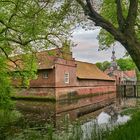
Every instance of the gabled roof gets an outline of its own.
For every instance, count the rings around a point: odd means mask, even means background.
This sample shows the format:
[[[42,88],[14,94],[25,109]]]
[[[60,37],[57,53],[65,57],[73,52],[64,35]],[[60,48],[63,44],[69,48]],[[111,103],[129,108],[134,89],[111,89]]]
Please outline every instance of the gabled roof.
[[[60,58],[70,60],[72,60],[72,56],[70,52],[63,50],[60,48],[55,48],[57,49],[53,49],[39,52],[34,53],[36,57],[37,61],[37,68],[38,70],[45,69],[53,69],[55,60],[59,57]],[[28,55],[26,54],[20,54],[22,55],[18,55],[10,58],[12,59],[10,60],[13,60],[13,62],[11,61],[8,62],[9,69],[12,71],[14,71],[19,70],[19,69],[16,68],[16,64],[17,65],[20,67],[20,70],[25,69],[23,68],[25,67],[23,62],[24,56]]]
[[[54,56],[47,55],[49,54],[45,51],[42,52],[36,53],[37,67],[38,70],[45,69],[53,69],[55,60],[57,58]],[[11,71],[17,71],[25,69],[27,67],[24,65],[24,61],[23,61],[25,57],[26,54],[22,54],[24,55],[19,55],[11,58],[12,61],[8,61],[8,66]]]
[[[104,80],[110,80],[114,81],[114,79],[113,79],[103,72],[98,68],[97,68],[96,64],[93,64],[85,62],[76,61],[77,65],[76,74],[79,79],[89,79]]]
[[[37,60],[37,67],[39,70],[44,69],[53,69],[55,60],[57,58],[54,56],[50,56],[49,57],[48,52],[44,51],[42,52],[40,52],[36,54]]]
[[[77,78],[82,79],[87,79],[104,80],[113,80],[114,82],[114,79],[113,79],[103,72],[97,68],[98,67],[94,64],[89,63],[85,62],[75,61],[77,65],[76,70],[76,74]],[[58,57],[63,59],[67,59],[65,58],[60,57],[62,56],[57,56],[57,54],[51,55],[47,53],[51,51],[43,51],[41,52],[36,53],[37,62],[37,66],[38,70],[47,69],[53,69],[54,67],[55,61]],[[16,68],[14,63],[11,62],[7,63],[11,66],[11,70],[14,71],[16,71]],[[19,59],[19,60],[15,62],[19,65],[20,65],[21,68],[24,69],[24,65],[22,61]],[[16,59],[21,57],[23,56],[21,55],[17,56],[12,58],[12,59]],[[68,60],[72,59],[72,57],[68,57],[70,58]],[[66,55],[67,57],[67,54]]]

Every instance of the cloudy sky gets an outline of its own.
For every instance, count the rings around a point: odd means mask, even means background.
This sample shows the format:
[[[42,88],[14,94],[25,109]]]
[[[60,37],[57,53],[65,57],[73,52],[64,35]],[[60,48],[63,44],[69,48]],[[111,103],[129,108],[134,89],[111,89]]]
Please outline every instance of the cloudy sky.
[[[98,40],[96,39],[100,29],[98,29],[86,31],[83,29],[79,28],[75,30],[73,34],[73,41],[78,45],[72,49],[74,59],[75,58],[77,59],[75,60],[80,60],[82,61],[94,63],[98,62],[102,62],[108,60],[106,61],[111,61],[112,49],[113,48],[106,49],[108,50],[98,51]],[[125,49],[118,43],[114,48],[116,53],[116,57],[119,58],[123,57],[125,53]]]

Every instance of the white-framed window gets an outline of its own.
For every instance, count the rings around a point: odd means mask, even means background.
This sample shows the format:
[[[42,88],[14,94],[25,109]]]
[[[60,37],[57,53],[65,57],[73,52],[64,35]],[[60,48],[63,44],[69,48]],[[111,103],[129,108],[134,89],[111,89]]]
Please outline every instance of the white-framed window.
[[[48,72],[44,72],[43,74],[43,78],[48,78]]]
[[[69,81],[69,73],[67,71],[64,75],[64,83],[67,83],[68,85]]]

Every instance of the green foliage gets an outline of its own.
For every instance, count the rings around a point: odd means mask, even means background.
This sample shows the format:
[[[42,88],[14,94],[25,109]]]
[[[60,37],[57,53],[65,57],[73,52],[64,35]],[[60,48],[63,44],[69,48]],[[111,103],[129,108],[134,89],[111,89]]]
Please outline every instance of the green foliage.
[[[106,61],[102,62],[104,63],[98,62],[96,63],[97,67],[101,70],[104,71],[110,66],[110,62]]]
[[[100,13],[104,18],[108,20],[112,23],[117,27],[118,27],[117,20],[116,12],[116,8],[112,8],[112,7],[116,7],[116,5],[114,1],[110,0],[104,0],[103,3]],[[102,28],[98,36],[99,41],[100,49],[103,49],[107,47],[111,47],[109,46],[115,42],[114,38],[110,33],[103,29]]]
[[[109,21],[117,27],[118,27],[116,12],[116,8],[112,8],[112,7],[116,7],[116,5],[115,1],[111,0],[104,0],[103,3],[103,5],[102,5],[100,13],[105,19]],[[107,47],[111,47],[109,46],[115,42],[114,38],[110,33],[103,29],[101,29],[99,34],[98,36],[100,49],[103,49]]]
[[[0,139],[2,140],[6,140],[7,136],[11,134],[10,133],[13,133],[13,128],[11,128],[11,126],[12,124],[18,120],[21,116],[21,115],[18,111],[14,110],[0,109],[0,123],[1,121],[0,126]],[[9,130],[11,129],[11,132]]]
[[[12,110],[0,109],[0,120],[1,124],[0,122],[0,127],[3,127],[10,124],[11,123],[12,123],[18,120],[21,116],[21,115],[18,111],[14,110]]]
[[[110,33],[103,29],[101,29],[99,35],[98,34],[99,45],[99,49],[103,50],[104,49],[110,47],[110,45],[114,43],[115,42],[114,38]]]
[[[132,120],[128,121],[126,124],[121,126],[121,125],[115,128],[111,133],[106,139],[109,140],[139,140],[140,138],[140,132],[139,134],[140,125],[139,120],[140,122],[140,113],[139,111],[135,111],[137,112],[132,116]]]
[[[72,29],[76,21],[76,19],[77,15],[75,11],[79,10],[77,8],[74,12],[74,10],[71,5],[74,3],[66,0],[62,1],[56,0],[43,1],[37,0],[21,0],[23,1],[16,0],[12,0],[10,1],[0,1],[0,53],[5,53],[7,58],[8,57],[12,54],[27,53],[33,52],[39,50],[43,50],[52,47],[62,47],[64,42],[68,39],[71,34],[70,30]]]
[[[116,60],[118,65],[122,71],[131,70],[132,70],[136,69],[136,65],[135,64],[131,58],[121,58],[117,60]],[[105,70],[110,66],[111,62],[105,61],[101,63],[101,62],[96,63],[97,67],[103,71]]]
[[[117,13],[116,7],[116,3],[115,0],[114,1],[112,0],[103,0],[103,3],[101,7],[100,14],[107,20],[111,23],[117,28],[118,28]],[[101,29],[101,30],[98,37],[99,41],[100,49],[103,49],[107,47],[110,47],[111,44],[115,43],[115,39],[114,38],[110,33],[103,29]],[[122,10],[124,18],[126,18],[128,13],[129,2],[128,2],[125,0],[121,0]]]
[[[68,39],[71,34],[70,30],[73,28],[76,22],[78,11],[78,6],[77,9],[73,9],[72,5],[75,3],[68,0],[61,1],[59,0],[39,1],[41,0],[10,0],[6,1],[4,0],[0,2],[0,84],[0,106],[3,104],[7,105],[7,103],[9,100],[9,96],[12,91],[10,80],[11,77],[18,78],[20,77],[22,80],[22,84],[27,87],[29,84],[29,80],[35,78],[36,74],[36,61],[35,52],[38,51],[53,47],[62,47]],[[8,64],[10,61],[17,73],[11,73],[11,68]],[[19,58],[13,55],[22,54]],[[19,66],[19,62],[23,64]],[[12,55],[15,58],[11,58]]]
[[[10,100],[10,94],[13,92],[11,87],[10,82],[9,76],[7,70],[7,68],[5,66],[6,61],[5,58],[1,57],[0,58],[0,108],[5,108],[3,109],[11,108],[12,106],[12,102]]]
[[[117,63],[121,70],[125,71],[126,70],[132,70],[136,68],[135,64],[131,58],[124,58],[126,59],[121,58],[117,60]]]
[[[117,27],[118,25],[117,21],[117,17],[116,12],[117,14],[116,8],[112,8],[112,7],[116,7],[116,5],[115,1],[109,0],[104,0],[103,3],[102,7],[101,8],[100,14],[106,19],[112,23]]]
[[[74,15],[73,10],[71,6],[73,3],[69,1],[66,0],[62,1],[57,0],[59,1],[54,0],[46,1],[41,2],[40,0],[23,0],[21,1],[17,0],[14,0],[10,1],[0,1],[0,26],[0,46],[6,50],[6,49],[10,50],[9,53],[10,53],[17,50],[16,49],[26,53],[28,51],[45,48],[52,46],[54,47],[58,46],[62,46],[63,40],[67,38],[70,34],[70,32],[69,32],[76,20],[75,20],[77,15]]]

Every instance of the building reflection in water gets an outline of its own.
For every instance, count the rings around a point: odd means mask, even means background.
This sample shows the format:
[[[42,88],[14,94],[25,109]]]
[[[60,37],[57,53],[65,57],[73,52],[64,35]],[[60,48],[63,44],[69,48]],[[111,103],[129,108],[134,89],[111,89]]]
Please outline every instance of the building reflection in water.
[[[112,93],[110,94],[105,94],[101,96],[97,96],[79,99],[71,100],[58,101],[54,103],[52,102],[47,102],[29,101],[23,101],[21,100],[16,102],[16,108],[23,114],[22,121],[24,124],[24,125],[28,124],[30,126],[28,127],[42,126],[46,124],[50,124],[50,123],[57,127],[58,126],[62,123],[60,122],[64,122],[64,119],[67,118],[71,121],[73,121],[81,117],[100,109],[104,107],[113,103],[114,103],[115,97],[112,97],[116,94]]]

